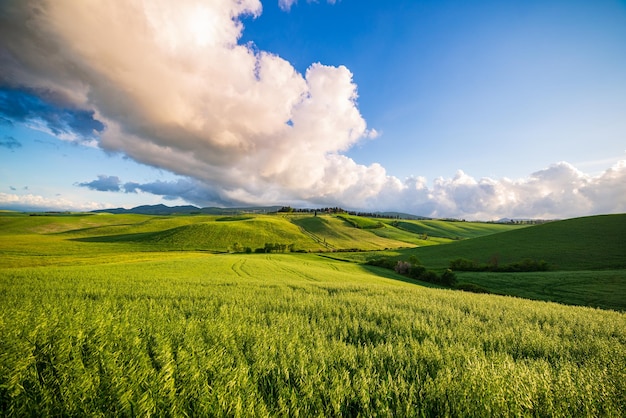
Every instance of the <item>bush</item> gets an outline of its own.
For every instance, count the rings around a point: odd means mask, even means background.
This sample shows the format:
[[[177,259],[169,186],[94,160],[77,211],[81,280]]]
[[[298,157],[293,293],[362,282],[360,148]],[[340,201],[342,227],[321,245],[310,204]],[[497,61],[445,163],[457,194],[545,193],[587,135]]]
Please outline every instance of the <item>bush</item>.
[[[416,279],[420,279],[426,272],[426,268],[420,265],[412,265],[409,271],[409,276]]]
[[[413,256],[410,261],[396,260],[384,257],[373,259],[367,261],[366,264],[393,270],[397,273],[412,278],[412,279],[453,287],[457,282],[456,274],[448,268],[440,277],[437,272],[432,270],[427,270],[424,266],[420,265],[418,260]]]
[[[373,259],[367,261],[366,264],[369,265],[386,268],[392,270],[394,270],[396,265],[395,261],[385,257],[382,257]]]
[[[475,261],[463,258],[459,258],[451,261],[450,260],[449,267],[451,270],[462,271],[480,271],[481,267]]]
[[[394,269],[397,273],[405,275],[408,274],[412,267],[410,263],[405,261],[397,261],[396,265],[395,265]]]
[[[418,277],[418,280],[424,281],[432,283],[439,283],[439,277],[436,272],[431,270],[427,270]]]
[[[446,269],[446,271],[441,275],[440,282],[441,284],[452,287],[453,286],[457,283],[457,279],[455,273],[450,269]]]
[[[489,264],[480,264],[472,260],[460,258],[450,261],[449,266],[450,270],[461,271],[486,272],[522,272],[545,271],[549,270],[549,266],[547,262],[543,261],[537,261],[530,259],[525,259],[520,262],[517,262],[501,265],[493,261]]]

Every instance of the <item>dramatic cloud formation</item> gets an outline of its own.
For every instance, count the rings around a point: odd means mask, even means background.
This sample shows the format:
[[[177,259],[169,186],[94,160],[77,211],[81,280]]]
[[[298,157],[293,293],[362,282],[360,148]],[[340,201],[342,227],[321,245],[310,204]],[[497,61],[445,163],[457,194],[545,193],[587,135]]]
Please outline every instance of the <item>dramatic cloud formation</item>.
[[[559,164],[520,180],[476,180],[460,172],[453,179],[437,179],[430,189],[422,177],[399,181],[378,164],[363,166],[342,154],[362,139],[376,136],[376,131],[368,128],[357,107],[357,88],[348,69],[314,63],[301,75],[289,62],[252,44],[238,44],[243,30],[242,16],[257,16],[263,11],[259,0],[103,1],[25,0],[8,2],[0,10],[0,112],[7,121],[35,124],[62,138],[96,140],[105,151],[122,153],[141,163],[171,171],[185,179],[174,183],[122,184],[117,176],[102,176],[81,186],[96,190],[153,193],[172,199],[179,197],[196,204],[274,204],[279,202],[318,205],[340,205],[352,208],[405,210],[425,215],[466,217],[525,216],[547,217],[626,210],[623,196],[604,200],[613,189],[625,196],[626,170],[623,163],[595,178],[586,176],[567,164]],[[281,7],[287,11],[296,0],[280,0]]]
[[[77,109],[70,107],[64,108],[62,102],[55,103],[54,94],[43,91],[38,93],[43,97],[38,96],[36,92],[5,87],[0,92],[0,112],[7,121],[24,123],[36,128],[49,132],[62,139],[72,140],[78,142],[89,142],[96,138],[97,134],[103,131],[105,125],[94,119],[94,111]]]

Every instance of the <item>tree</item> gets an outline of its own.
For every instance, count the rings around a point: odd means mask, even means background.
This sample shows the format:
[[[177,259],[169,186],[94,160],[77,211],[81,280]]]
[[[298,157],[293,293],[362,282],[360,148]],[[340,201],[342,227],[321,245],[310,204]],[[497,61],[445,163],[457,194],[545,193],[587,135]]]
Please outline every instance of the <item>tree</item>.
[[[444,285],[452,287],[453,286],[457,283],[457,278],[454,272],[450,269],[446,269],[440,278],[440,283]]]

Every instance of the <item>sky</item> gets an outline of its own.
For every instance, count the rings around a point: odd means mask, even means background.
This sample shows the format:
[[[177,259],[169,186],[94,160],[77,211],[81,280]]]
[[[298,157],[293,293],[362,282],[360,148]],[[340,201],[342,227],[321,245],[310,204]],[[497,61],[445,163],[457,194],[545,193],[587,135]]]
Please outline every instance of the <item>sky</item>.
[[[480,220],[507,218],[561,218],[626,212],[626,1],[531,0],[477,1],[365,0],[127,0],[123,1],[7,0],[0,3],[0,208],[14,210],[86,210],[154,204],[232,207],[267,205],[287,205],[310,208],[332,206],[361,211],[399,211],[425,216]]]

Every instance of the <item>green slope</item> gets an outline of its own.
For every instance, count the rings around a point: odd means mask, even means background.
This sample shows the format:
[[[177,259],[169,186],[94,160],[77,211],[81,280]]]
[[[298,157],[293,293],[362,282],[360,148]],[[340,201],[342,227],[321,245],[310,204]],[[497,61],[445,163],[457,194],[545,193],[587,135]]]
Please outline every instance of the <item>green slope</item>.
[[[445,221],[441,220],[395,220],[386,222],[400,229],[416,234],[424,234],[431,236],[451,239],[455,240],[480,237],[481,236],[523,228],[529,225],[522,225],[502,224],[478,222]]]
[[[297,249],[310,250],[319,250],[319,246],[300,231],[298,227],[281,217],[267,216],[241,217],[206,217],[182,217],[165,220],[147,221],[136,225],[118,226],[113,226],[91,229],[88,236],[75,239],[84,242],[131,243],[148,248],[163,250],[198,250],[227,251],[236,243],[243,247],[262,248],[265,243],[275,243],[294,244]],[[71,231],[74,236],[78,231]]]
[[[554,222],[453,243],[448,245],[415,249],[409,252],[416,255],[426,266],[440,268],[448,266],[450,260],[461,258],[471,259],[481,263],[487,263],[495,257],[503,264],[519,261],[527,258],[547,261],[553,270],[576,270],[619,269],[626,268],[626,214],[585,217]]]
[[[313,239],[326,245],[328,249],[348,249],[371,250],[379,250],[387,248],[391,248],[408,247],[409,239],[404,240],[375,234],[380,229],[363,229],[355,227],[352,223],[338,217],[328,216],[295,216],[290,218],[292,222],[301,228],[306,233],[310,235]]]
[[[473,284],[494,293],[530,299],[557,302],[570,305],[588,306],[605,309],[611,309],[626,312],[626,270],[559,271],[514,273],[466,272],[458,272],[457,276],[460,284]]]

